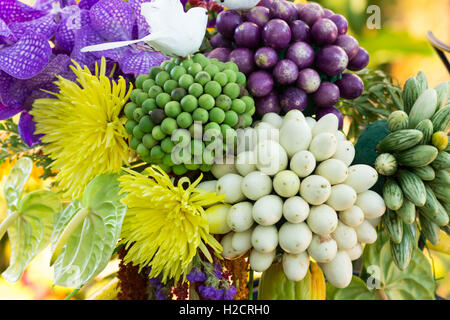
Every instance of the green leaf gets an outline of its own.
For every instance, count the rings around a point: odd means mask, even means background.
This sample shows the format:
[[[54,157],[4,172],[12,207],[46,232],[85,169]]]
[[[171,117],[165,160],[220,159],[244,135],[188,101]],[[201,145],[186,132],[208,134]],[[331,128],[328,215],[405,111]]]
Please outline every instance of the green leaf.
[[[5,198],[8,206],[11,210],[15,210],[20,199],[25,185],[31,173],[33,164],[30,158],[25,157],[18,160],[15,164],[11,170],[5,183],[4,190]]]
[[[379,239],[373,244],[365,246],[363,257],[363,275],[371,275],[365,284],[361,278],[353,277],[351,284],[347,288],[341,289],[334,288],[330,285],[327,286],[327,299],[364,299],[375,300],[379,299],[400,300],[434,300],[435,284],[430,263],[424,255],[419,249],[415,248],[413,254],[411,261],[406,269],[402,272],[395,264],[391,255],[389,242],[380,232]],[[366,283],[371,283],[372,288],[369,288]]]
[[[11,246],[10,266],[2,275],[7,281],[14,282],[19,280],[23,272],[31,260],[48,245],[52,233],[54,216],[61,211],[61,203],[57,196],[52,192],[43,190],[34,192],[28,194],[20,201],[17,209],[11,215],[16,217],[7,230]]]
[[[52,234],[54,269],[55,273],[54,280],[55,284],[68,287],[77,287],[81,286],[94,277],[104,269],[110,259],[120,235],[121,227],[126,210],[126,206],[121,203],[119,193],[120,189],[117,181],[118,175],[107,174],[94,178],[85,189],[82,199],[73,201],[64,211],[56,221],[53,236]]]

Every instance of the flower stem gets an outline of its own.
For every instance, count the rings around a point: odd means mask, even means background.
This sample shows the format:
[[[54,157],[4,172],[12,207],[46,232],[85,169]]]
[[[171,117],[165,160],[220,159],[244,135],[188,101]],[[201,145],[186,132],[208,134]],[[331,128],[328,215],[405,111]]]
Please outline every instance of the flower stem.
[[[19,216],[20,215],[18,211],[16,211],[6,217],[0,225],[0,238],[1,240],[7,230],[15,221]]]
[[[389,299],[384,290],[382,289],[378,289],[377,292],[381,299],[384,300],[389,300]]]
[[[254,279],[253,281],[254,275],[254,274],[253,270],[250,270],[249,275],[249,300],[253,300],[253,285]]]
[[[50,265],[53,265],[57,258],[60,254],[62,249],[68,240],[69,238],[76,229],[84,220],[86,218],[90,211],[86,208],[82,208],[81,210],[77,212],[68,224],[61,234],[56,244],[51,258]]]

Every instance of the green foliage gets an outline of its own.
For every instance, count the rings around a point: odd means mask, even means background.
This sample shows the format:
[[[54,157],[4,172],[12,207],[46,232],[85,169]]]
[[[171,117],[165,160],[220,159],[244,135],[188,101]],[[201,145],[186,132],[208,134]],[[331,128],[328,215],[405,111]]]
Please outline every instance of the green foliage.
[[[119,194],[120,190],[117,180],[118,175],[108,174],[96,177],[89,183],[84,192],[81,200],[73,200],[56,221],[52,241],[54,269],[55,273],[54,280],[55,284],[70,287],[79,287],[100,273],[110,260],[119,237],[124,216],[126,212],[126,206],[121,203]]]
[[[56,195],[49,191],[43,190],[30,193],[22,198],[23,189],[32,169],[32,161],[28,158],[22,158],[16,162],[10,173],[5,184],[5,197],[7,204],[7,216],[0,226],[0,239],[7,230],[11,248],[10,263],[8,269],[1,275],[7,280],[11,282],[15,282],[19,280],[30,261],[41,251],[48,245],[52,232],[54,219],[55,215],[61,211],[61,205],[60,201]]]
[[[434,300],[435,283],[432,272],[431,266],[424,254],[419,249],[415,248],[410,264],[404,271],[399,270],[393,260],[391,255],[390,244],[384,235],[379,234],[379,238],[374,244],[366,245],[363,255],[363,262],[362,279],[354,276],[351,283],[347,288],[339,289],[327,284],[327,299],[332,300],[355,300],[359,299],[370,300]]]

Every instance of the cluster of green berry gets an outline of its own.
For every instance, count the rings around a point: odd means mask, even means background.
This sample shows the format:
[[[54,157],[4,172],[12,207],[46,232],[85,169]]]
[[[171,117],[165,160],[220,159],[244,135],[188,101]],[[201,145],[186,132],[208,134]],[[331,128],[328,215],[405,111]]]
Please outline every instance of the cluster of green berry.
[[[230,62],[223,63],[216,59],[209,59],[199,53],[188,59],[174,58],[164,61],[160,66],[152,68],[148,74],[138,76],[135,83],[136,87],[131,93],[130,97],[131,101],[125,105],[124,111],[127,118],[126,127],[128,134],[132,135],[130,145],[144,161],[158,165],[168,172],[172,171],[178,175],[184,174],[187,170],[196,170],[209,171],[212,163],[204,161],[192,161],[193,156],[202,158],[202,154],[210,141],[203,141],[203,134],[197,135],[198,131],[206,133],[210,130],[214,130],[220,134],[225,150],[229,148],[230,144],[227,140],[233,139],[232,146],[236,144],[236,129],[248,127],[252,124],[252,116],[255,112],[255,106],[253,98],[249,96],[246,86],[246,76],[238,70],[237,64]],[[182,163],[176,164],[172,156],[173,148],[182,140],[188,138],[191,145],[191,155],[182,157]],[[177,129],[181,129],[182,137]],[[175,131],[179,135],[174,138]]]

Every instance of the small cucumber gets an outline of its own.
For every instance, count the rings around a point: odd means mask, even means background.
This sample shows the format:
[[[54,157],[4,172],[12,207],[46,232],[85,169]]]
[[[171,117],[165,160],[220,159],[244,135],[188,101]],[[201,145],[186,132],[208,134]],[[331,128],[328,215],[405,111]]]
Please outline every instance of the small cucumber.
[[[437,93],[437,108],[439,109],[447,103],[450,96],[450,81],[446,81],[439,84],[435,87],[435,89]]]
[[[435,159],[431,164],[432,167],[436,170],[444,170],[450,168],[450,153],[449,153],[445,151],[439,151],[436,158]]]
[[[413,202],[409,201],[408,199],[404,198],[403,203],[403,205],[396,211],[397,215],[401,218],[403,222],[407,224],[411,224],[415,222],[416,214],[416,208]]]
[[[431,182],[445,186],[450,186],[450,173],[446,170],[437,170],[435,175],[435,179]]]
[[[406,113],[409,113],[412,107],[419,96],[420,95],[419,86],[417,81],[414,77],[410,77],[405,83],[403,88],[402,97],[404,105],[404,109]]]
[[[414,225],[403,224],[403,236],[401,242],[398,244],[390,240],[391,254],[394,262],[399,269],[403,271],[407,268],[410,262],[415,245],[415,241],[414,234],[411,233],[411,228],[415,228]]]
[[[433,126],[431,120],[427,119],[423,119],[425,120],[420,121],[418,125],[414,128],[417,130],[421,131],[423,134],[423,136],[420,142],[419,143],[423,145],[425,144],[429,144],[431,140],[433,133]]]
[[[426,192],[427,198],[424,206],[418,208],[419,212],[425,216],[426,218],[435,223],[439,226],[444,226],[448,224],[449,218],[444,208],[440,204],[437,199],[432,190],[429,186],[426,186]]]
[[[412,168],[409,170],[421,178],[422,180],[427,181],[431,181],[435,179],[435,172],[433,168],[429,165],[425,166]]]
[[[382,217],[382,220],[388,234],[390,238],[394,243],[399,244],[401,241],[403,237],[403,223],[401,218],[393,211],[389,209],[387,209],[385,213]]]
[[[444,202],[450,203],[450,173],[445,170],[440,170],[436,172],[436,176],[434,180],[432,181],[427,182],[427,183],[431,188],[438,199]]]
[[[433,162],[438,155],[438,151],[435,147],[427,145],[419,145],[407,150],[402,152],[397,155],[397,160],[399,165],[411,167],[420,167],[425,166]]]
[[[441,151],[446,149],[449,141],[448,137],[446,133],[442,131],[437,131],[432,135],[431,142],[437,149]]]
[[[446,225],[448,226],[440,227],[440,229],[446,233],[446,234],[450,236],[450,226]]]
[[[423,233],[426,239],[430,241],[433,245],[437,245],[439,243],[440,239],[440,230],[439,226],[428,219],[424,216],[423,215],[419,215],[419,219],[422,233]]]
[[[388,126],[389,130],[393,132],[398,130],[407,129],[409,124],[409,120],[408,116],[405,111],[398,110],[391,113],[388,118]]]
[[[433,129],[435,132],[440,131],[442,131],[447,132],[450,128],[450,106],[446,106],[436,112],[431,119],[433,125]]]
[[[385,152],[398,151],[406,150],[412,147],[417,145],[423,138],[423,134],[421,131],[414,129],[402,129],[404,130],[399,130],[391,133],[384,138],[377,146],[377,151],[381,153]]]
[[[389,176],[394,175],[396,172],[398,167],[396,158],[391,154],[387,153],[384,153],[379,155],[375,161],[375,168],[380,175]]]
[[[387,179],[383,187],[383,197],[386,205],[389,209],[393,210],[397,210],[402,206],[403,202],[403,194],[402,190],[398,184],[392,179]]]
[[[421,207],[425,204],[427,195],[426,194],[425,186],[422,180],[418,176],[413,173],[406,170],[400,170],[397,176],[397,179],[405,197],[417,206]]]
[[[437,104],[437,95],[436,90],[431,88],[424,91],[418,98],[413,105],[409,114],[409,128],[415,128],[419,122],[425,119],[430,119],[434,114],[436,110]]]
[[[428,89],[428,84],[425,73],[421,70],[422,71],[419,71],[415,78],[416,78],[418,86],[419,92],[419,96],[426,90]]]

